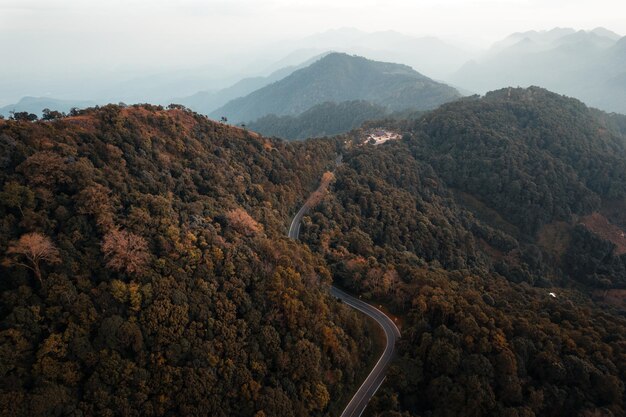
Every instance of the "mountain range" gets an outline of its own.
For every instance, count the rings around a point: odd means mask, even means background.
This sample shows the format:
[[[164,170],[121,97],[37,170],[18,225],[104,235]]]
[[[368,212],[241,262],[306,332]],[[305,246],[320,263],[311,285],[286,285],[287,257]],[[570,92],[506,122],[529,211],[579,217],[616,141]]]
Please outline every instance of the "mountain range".
[[[317,54],[327,51],[334,51],[363,56],[373,60],[402,63],[410,66],[419,72],[433,79],[444,79],[467,61],[478,52],[476,48],[466,45],[462,45],[432,36],[412,36],[392,30],[369,32],[363,31],[353,28],[341,28],[323,32],[295,40],[285,42],[279,46],[285,50],[317,52]]]
[[[173,102],[182,104],[202,114],[209,114],[230,101],[239,97],[245,96],[257,90],[282,79],[288,76],[295,71],[309,65],[324,55],[319,55],[308,59],[296,65],[289,65],[276,70],[267,76],[250,77],[245,78],[226,88],[215,91],[201,91],[190,96],[172,99]]]
[[[599,28],[592,31],[575,31],[571,29],[556,29],[545,32],[530,32],[515,34],[498,43],[481,58],[468,63],[446,80],[451,83],[481,94],[487,91],[505,86],[524,86],[537,85],[560,93],[579,98],[591,106],[610,111],[626,113],[626,39],[605,29]]]
[[[21,89],[46,91],[48,103],[42,107],[64,111],[71,107],[84,107],[95,103],[132,102],[180,103],[201,113],[221,117],[216,110],[232,100],[243,97],[269,85],[282,80],[298,69],[303,69],[331,51],[355,54],[374,60],[407,64],[421,74],[454,87],[464,95],[480,93],[507,86],[540,86],[583,100],[588,104],[604,110],[626,113],[626,73],[623,69],[626,64],[626,47],[621,35],[600,27],[587,31],[579,31],[569,28],[557,28],[547,31],[532,31],[515,33],[496,43],[483,53],[474,48],[456,44],[432,37],[415,37],[393,31],[367,32],[349,28],[333,30],[294,40],[284,41],[250,55],[248,64],[233,69],[220,62],[193,69],[164,71],[151,74],[94,74],[89,78],[72,79],[72,85],[61,88],[66,81],[41,80],[24,88],[17,80],[6,87],[6,93],[13,96]],[[349,95],[345,97],[328,99],[322,98],[307,108],[299,108],[294,114],[326,101],[362,100],[363,96]],[[5,116],[14,108],[32,109],[35,113],[42,110],[23,102],[4,106],[2,111]],[[54,103],[55,97],[69,97],[87,97],[72,103]],[[235,116],[233,120],[244,122],[262,116],[256,111],[252,119],[246,120]],[[31,97],[24,97],[25,102],[32,101]]]

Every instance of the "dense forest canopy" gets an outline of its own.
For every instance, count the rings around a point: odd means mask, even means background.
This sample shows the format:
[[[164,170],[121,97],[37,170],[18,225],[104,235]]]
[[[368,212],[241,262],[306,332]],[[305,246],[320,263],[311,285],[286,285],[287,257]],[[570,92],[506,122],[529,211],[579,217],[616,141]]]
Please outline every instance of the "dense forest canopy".
[[[626,165],[624,118],[589,109],[577,101],[538,88],[506,89],[449,103],[431,112],[364,123],[401,134],[381,146],[364,142],[363,129],[332,138],[287,142],[210,121],[179,106],[105,106],[43,121],[0,120],[0,275],[0,408],[5,415],[99,415],[338,416],[374,356],[377,338],[363,318],[327,295],[331,282],[381,305],[399,317],[402,328],[399,352],[380,391],[368,409],[371,414],[390,417],[443,416],[620,416],[625,414],[626,346],[626,305],[613,302],[626,288]],[[333,181],[316,208],[304,217],[300,244],[285,237],[290,218],[331,168]],[[335,168],[338,153],[344,161]]]
[[[284,116],[268,115],[246,124],[247,128],[269,137],[278,137],[291,140],[335,135],[359,128],[365,121],[381,119],[388,113],[385,107],[373,104],[366,101],[356,100],[338,103],[328,102],[317,105],[297,116]]]
[[[336,281],[369,299],[384,303],[396,314],[404,318],[399,358],[373,404],[373,414],[388,416],[559,416],[624,415],[624,381],[626,377],[626,319],[618,311],[591,298],[596,289],[626,288],[626,256],[611,243],[579,221],[590,214],[618,223],[619,219],[605,210],[612,205],[625,209],[626,178],[624,137],[607,125],[607,118],[573,100],[538,89],[506,89],[445,105],[414,122],[390,122],[388,128],[405,129],[404,139],[375,147],[356,143],[345,153],[332,190],[314,213],[304,219],[302,238],[327,259]]]
[[[241,126],[266,136],[275,137],[288,140],[298,140],[336,135],[361,128],[376,128],[380,123],[387,124],[392,122],[406,124],[419,118],[426,112],[409,108],[400,111],[390,112],[387,108],[361,100],[354,100],[339,103],[328,102],[317,105],[297,116],[277,116],[273,114],[265,116]]]
[[[0,409],[5,416],[80,415],[118,415],[279,416],[328,415],[346,390],[351,390],[372,346],[362,319],[326,295],[331,276],[322,259],[284,237],[289,215],[314,187],[337,153],[333,141],[292,144],[266,139],[176,108],[169,110],[145,105],[125,108],[112,105],[49,122],[0,121],[0,219],[0,252],[4,255],[0,285]]]

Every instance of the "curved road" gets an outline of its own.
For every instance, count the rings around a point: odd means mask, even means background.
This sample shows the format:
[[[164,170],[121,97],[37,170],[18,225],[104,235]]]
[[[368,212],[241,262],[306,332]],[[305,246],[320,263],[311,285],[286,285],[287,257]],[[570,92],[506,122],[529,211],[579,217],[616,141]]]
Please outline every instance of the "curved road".
[[[355,309],[367,315],[376,321],[383,330],[386,338],[386,345],[383,353],[368,376],[354,395],[341,415],[341,417],[357,417],[361,416],[370,400],[376,392],[384,380],[387,368],[393,357],[395,349],[395,342],[400,336],[399,330],[393,321],[381,311],[374,307],[352,296],[333,286],[330,291],[331,295],[341,300],[346,304]],[[298,240],[302,218],[309,210],[311,206],[305,203],[296,214],[291,223],[288,234],[291,239]]]

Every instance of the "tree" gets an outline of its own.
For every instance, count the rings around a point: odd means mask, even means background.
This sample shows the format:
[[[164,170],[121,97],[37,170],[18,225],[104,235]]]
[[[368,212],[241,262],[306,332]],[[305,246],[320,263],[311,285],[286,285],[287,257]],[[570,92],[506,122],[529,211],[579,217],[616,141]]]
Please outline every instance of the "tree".
[[[114,227],[112,200],[115,200],[111,196],[111,191],[109,188],[99,184],[94,184],[83,189],[77,196],[77,212],[81,214],[87,214],[92,215],[96,218],[96,222],[103,231],[106,231]]]
[[[47,108],[46,108],[42,110],[42,120],[48,120],[46,121],[59,119],[65,117],[65,114],[61,112],[55,110],[51,110]]]
[[[248,214],[243,208],[237,208],[228,212],[227,212],[225,216],[228,221],[229,225],[240,233],[246,236],[252,236],[261,233],[263,229],[261,225]]]
[[[5,265],[15,265],[24,267],[33,271],[36,277],[41,284],[43,283],[40,266],[41,262],[44,262],[52,264],[60,262],[59,252],[49,237],[36,232],[23,235],[16,241],[10,242],[7,252],[9,257],[5,259]],[[19,258],[26,258],[26,263],[20,261]]]
[[[81,114],[81,110],[80,109],[76,107],[72,107],[69,112],[69,115],[73,117],[79,116]]]
[[[104,236],[102,246],[102,250],[105,256],[107,266],[111,269],[133,275],[142,276],[146,271],[146,267],[150,259],[147,241],[142,237],[133,233],[123,230],[113,229]]]
[[[35,121],[39,118],[35,114],[24,111],[22,112],[11,112],[12,118],[13,120],[20,121],[28,121],[30,122]]]
[[[27,187],[22,185],[15,181],[11,181],[4,184],[3,190],[0,194],[0,201],[7,207],[17,208],[23,217],[24,214],[22,209],[32,207],[34,204],[34,193]]]

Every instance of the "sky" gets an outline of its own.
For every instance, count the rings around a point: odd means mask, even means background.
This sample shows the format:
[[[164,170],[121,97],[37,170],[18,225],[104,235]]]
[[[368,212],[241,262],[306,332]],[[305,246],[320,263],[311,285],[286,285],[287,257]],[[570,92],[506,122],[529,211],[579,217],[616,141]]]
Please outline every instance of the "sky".
[[[257,57],[272,50],[272,45],[332,29],[347,27],[368,31],[393,30],[416,36],[430,35],[458,42],[485,47],[513,32],[558,27],[588,29],[603,26],[622,35],[626,34],[626,2],[621,0],[391,0],[46,0],[0,0],[0,37],[3,41],[3,62],[0,68],[0,77],[34,85],[39,81],[90,75],[97,77],[106,74],[136,76],[140,73],[203,67],[221,76],[230,70],[234,73],[254,64]],[[0,96],[0,104],[7,98]]]

